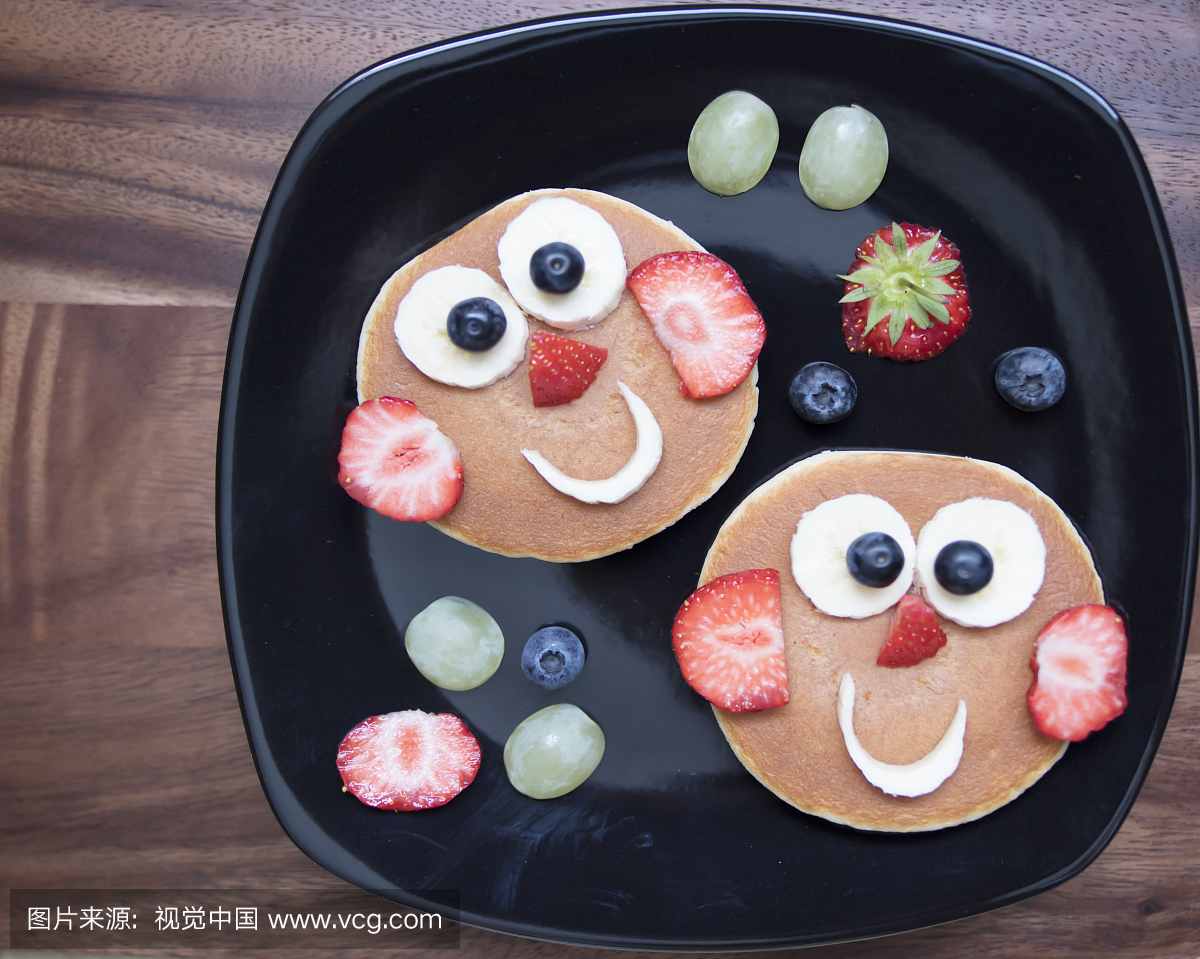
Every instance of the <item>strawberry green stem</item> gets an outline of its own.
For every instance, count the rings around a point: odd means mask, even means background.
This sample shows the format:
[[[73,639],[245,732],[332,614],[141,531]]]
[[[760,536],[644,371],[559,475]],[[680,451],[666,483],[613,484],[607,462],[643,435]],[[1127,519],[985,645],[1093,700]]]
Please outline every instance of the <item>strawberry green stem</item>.
[[[940,238],[940,231],[910,251],[905,232],[893,222],[891,242],[883,236],[883,229],[875,234],[872,254],[862,254],[867,265],[840,279],[859,284],[838,302],[845,303],[871,299],[864,335],[888,318],[888,333],[893,346],[899,341],[909,318],[919,329],[928,329],[935,322],[946,324],[951,320],[944,300],[955,290],[941,278],[955,271],[961,263],[954,259],[931,259]]]

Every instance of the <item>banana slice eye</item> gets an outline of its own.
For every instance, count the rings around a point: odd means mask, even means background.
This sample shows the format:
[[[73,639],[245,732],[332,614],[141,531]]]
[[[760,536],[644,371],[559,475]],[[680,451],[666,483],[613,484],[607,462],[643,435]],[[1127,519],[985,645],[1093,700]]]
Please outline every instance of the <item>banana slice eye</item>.
[[[572,331],[595,325],[617,306],[624,291],[628,272],[624,251],[615,230],[598,211],[567,197],[544,197],[534,201],[510,222],[497,244],[500,272],[505,286],[523,310],[557,328]],[[556,272],[539,270],[538,259],[553,260],[561,254],[561,247],[568,247],[575,254],[563,257],[560,265],[568,278],[578,268],[578,280],[560,289],[552,277],[543,275],[546,287],[537,278],[539,273]]]
[[[484,271],[459,265],[450,265],[430,271],[416,280],[398,306],[393,328],[399,346],[407,359],[424,375],[441,383],[472,389],[486,386],[510,374],[524,359],[529,324],[510,295]],[[455,339],[456,333],[474,339],[477,335],[488,346],[469,346]],[[468,328],[476,328],[476,334],[468,334]]]
[[[1046,547],[1034,518],[1025,510],[1010,501],[974,498],[942,507],[923,527],[918,537],[916,563],[923,590],[931,605],[942,615],[965,627],[992,627],[1013,619],[1030,607],[1045,578]],[[986,565],[983,555],[990,559],[992,572],[980,586]]]
[[[882,613],[900,600],[912,584],[916,545],[906,520],[895,508],[881,498],[867,494],[851,494],[825,501],[801,516],[791,543],[792,572],[798,586],[819,610],[833,616],[860,619]],[[861,540],[871,544],[878,537],[892,540],[900,554],[900,568],[886,582],[878,570],[863,573],[862,566],[871,567],[871,546],[852,548]],[[876,585],[867,585],[852,573],[852,564],[860,567],[860,574],[875,578]],[[891,565],[892,551],[884,544],[885,571]],[[866,564],[857,561],[865,552]]]

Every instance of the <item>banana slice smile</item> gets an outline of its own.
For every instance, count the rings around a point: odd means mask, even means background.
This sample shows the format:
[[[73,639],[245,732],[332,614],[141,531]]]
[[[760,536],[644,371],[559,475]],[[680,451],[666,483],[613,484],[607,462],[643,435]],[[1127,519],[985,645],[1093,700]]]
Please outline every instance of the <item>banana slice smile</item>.
[[[850,757],[870,783],[890,795],[910,798],[928,794],[939,788],[957,769],[963,754],[967,712],[966,702],[960,699],[955,715],[943,736],[930,752],[913,763],[902,765],[884,763],[871,756],[861,744],[854,731],[853,718],[855,699],[855,683],[850,673],[844,673],[840,684],[837,709],[839,723]]]
[[[544,479],[557,490],[582,502],[613,504],[623,501],[641,488],[657,468],[662,456],[663,442],[662,431],[648,405],[621,381],[617,385],[632,414],[637,434],[637,444],[634,453],[622,468],[612,476],[601,480],[582,480],[566,475],[535,450],[521,449],[522,453]]]

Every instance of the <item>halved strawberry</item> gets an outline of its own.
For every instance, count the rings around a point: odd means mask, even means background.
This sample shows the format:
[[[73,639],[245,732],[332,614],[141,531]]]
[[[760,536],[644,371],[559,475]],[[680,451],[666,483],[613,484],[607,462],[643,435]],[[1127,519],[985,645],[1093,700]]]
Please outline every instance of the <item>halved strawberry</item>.
[[[626,280],[681,378],[681,392],[692,399],[726,394],[740,384],[751,371],[763,346],[766,331],[763,319],[733,268],[711,254],[690,251],[660,254],[641,263]]]
[[[607,349],[548,332],[534,332],[531,337],[532,342],[529,373],[534,406],[541,407],[559,405],[581,397],[594,381],[608,354]]]
[[[362,403],[352,411],[344,427],[339,455],[339,483],[356,500],[386,516],[399,520],[422,521],[440,518],[454,506],[462,492],[463,472],[458,448],[437,427],[436,423],[420,413],[411,401],[388,397]]]
[[[842,317],[843,332],[850,352],[864,351],[896,360],[922,360],[934,357],[962,335],[972,312],[958,248],[938,232],[907,223],[892,224],[864,239],[848,274],[840,276],[845,282]]]
[[[947,642],[947,637],[939,624],[935,612],[916,594],[908,594],[901,598],[895,609],[890,627],[877,660],[877,665],[894,668],[911,666],[935,655]]]
[[[685,680],[696,692],[715,705],[727,711],[756,711],[783,705],[789,701],[778,572],[771,568],[727,574],[699,587],[681,606],[672,629],[674,649]]]
[[[1082,740],[1124,712],[1126,705],[1126,662],[1128,645],[1123,620],[1112,608],[1096,604],[1088,604],[1060,612],[1049,621],[1037,637],[1030,663],[1035,679],[1027,694],[1028,705],[1039,729],[1051,738],[1074,741]]]
[[[406,811],[431,808],[445,804],[473,781],[480,765],[481,754],[477,740],[459,718],[450,713],[432,714],[417,710],[406,710],[370,717],[353,728],[344,738],[338,748],[337,767],[346,789],[370,807]]]

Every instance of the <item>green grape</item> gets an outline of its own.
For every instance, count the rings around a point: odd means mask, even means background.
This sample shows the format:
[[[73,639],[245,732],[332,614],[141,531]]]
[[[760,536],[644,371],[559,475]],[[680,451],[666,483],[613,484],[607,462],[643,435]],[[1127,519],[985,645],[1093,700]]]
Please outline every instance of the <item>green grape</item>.
[[[855,104],[849,107],[834,107],[821,114],[813,124],[806,138],[799,161],[799,177],[804,190],[812,201],[825,209],[844,210],[862,203],[872,195],[882,180],[887,166],[889,153],[887,137],[882,125],[874,115]]]
[[[569,704],[557,704],[538,710],[520,723],[509,737],[504,750],[504,760],[509,779],[515,789],[535,799],[555,798],[573,790],[588,778],[601,761],[605,746],[604,734],[598,725],[579,708]]]
[[[493,675],[502,660],[504,649],[503,634],[494,619],[478,605],[459,597],[447,596],[435,601],[415,616],[406,629],[405,646],[411,659],[421,673],[437,686],[452,690],[465,690],[477,687]]]
[[[704,108],[692,129],[688,145],[688,160],[693,175],[703,187],[713,193],[724,196],[743,193],[759,182],[768,170],[774,157],[779,139],[779,127],[775,114],[769,106],[757,97],[747,92],[735,90],[722,94]]]

